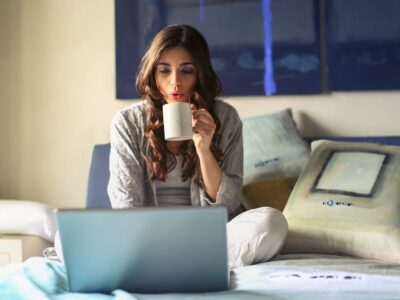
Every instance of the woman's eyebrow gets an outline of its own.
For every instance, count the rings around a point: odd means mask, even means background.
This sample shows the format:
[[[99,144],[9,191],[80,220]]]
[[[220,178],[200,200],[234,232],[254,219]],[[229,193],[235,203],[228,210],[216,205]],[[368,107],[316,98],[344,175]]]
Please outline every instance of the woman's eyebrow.
[[[182,66],[193,65],[194,67],[194,63],[192,62],[184,62],[179,65]],[[167,66],[171,66],[171,64],[164,62],[159,62],[158,65]]]
[[[181,63],[180,66],[193,65],[194,67],[194,63],[192,62],[183,62],[185,63]]]

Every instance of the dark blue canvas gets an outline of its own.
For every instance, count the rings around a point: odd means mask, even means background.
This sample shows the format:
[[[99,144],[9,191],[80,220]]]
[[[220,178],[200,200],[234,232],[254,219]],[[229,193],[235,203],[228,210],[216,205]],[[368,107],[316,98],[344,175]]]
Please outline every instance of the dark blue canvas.
[[[117,99],[130,99],[138,97],[134,87],[135,77],[140,60],[150,43],[153,36],[166,25],[175,24],[190,24],[201,32],[208,41],[213,67],[223,83],[223,95],[260,95],[317,93],[321,92],[319,46],[319,1],[315,0],[290,1],[270,0],[246,1],[248,0],[211,2],[205,1],[115,0]]]
[[[328,49],[329,81],[330,90],[387,90],[400,88],[400,0],[331,0],[327,2],[327,27]]]

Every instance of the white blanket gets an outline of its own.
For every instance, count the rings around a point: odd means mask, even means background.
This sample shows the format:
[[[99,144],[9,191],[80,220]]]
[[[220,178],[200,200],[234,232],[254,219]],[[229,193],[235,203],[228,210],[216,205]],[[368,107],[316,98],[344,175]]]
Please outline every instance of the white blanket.
[[[65,268],[61,263],[40,258],[32,258],[21,264],[10,265],[0,269],[0,299],[119,299],[123,300],[152,299],[247,299],[251,300],[272,299],[345,299],[353,300],[384,299],[399,299],[400,291],[400,265],[390,264],[354,258],[324,255],[287,255],[279,256],[272,261],[256,265],[236,268],[231,274],[231,290],[214,293],[190,294],[134,294],[119,290],[115,290],[111,295],[99,294],[84,294],[68,293],[68,283]]]

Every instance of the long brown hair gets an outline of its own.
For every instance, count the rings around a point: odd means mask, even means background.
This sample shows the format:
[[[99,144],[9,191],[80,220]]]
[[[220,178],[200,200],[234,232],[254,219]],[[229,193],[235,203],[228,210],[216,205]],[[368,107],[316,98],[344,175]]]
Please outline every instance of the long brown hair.
[[[156,67],[163,51],[175,47],[181,47],[187,50],[192,56],[195,62],[197,81],[194,88],[194,94],[191,100],[197,107],[197,109],[204,108],[212,115],[217,126],[217,128],[212,141],[211,150],[217,160],[220,160],[222,153],[218,146],[219,140],[219,136],[217,132],[220,126],[219,121],[214,112],[214,107],[215,99],[221,91],[221,83],[212,67],[207,42],[200,32],[188,25],[170,25],[160,31],[154,38],[149,48],[143,57],[140,63],[136,79],[136,89],[145,101],[144,107],[146,116],[145,141],[141,150],[150,173],[149,179],[165,180],[168,172],[175,168],[177,162],[174,155],[168,150],[167,145],[164,139],[164,129],[163,122],[162,107],[165,102],[157,87],[155,76]],[[183,156],[183,169],[182,180],[186,180],[194,176],[197,183],[203,184],[200,170],[199,161],[193,141],[190,140],[183,143],[181,149],[181,153]]]

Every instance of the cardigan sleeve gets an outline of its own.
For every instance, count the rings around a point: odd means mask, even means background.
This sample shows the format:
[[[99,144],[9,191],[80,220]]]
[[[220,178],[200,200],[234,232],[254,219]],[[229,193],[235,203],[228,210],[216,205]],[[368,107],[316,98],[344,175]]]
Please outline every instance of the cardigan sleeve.
[[[222,115],[220,120],[221,124],[221,137],[222,135],[220,146],[223,153],[222,159],[219,163],[222,173],[221,183],[217,195],[215,203],[212,203],[207,197],[206,192],[202,189],[200,195],[210,205],[222,205],[227,207],[229,216],[231,216],[238,212],[242,199],[241,193],[243,181],[243,148],[242,127],[242,123],[235,109],[226,103],[224,106],[229,109]]]
[[[140,142],[138,128],[138,122],[134,122],[125,114],[118,112],[114,117],[111,125],[110,136],[110,142],[111,146],[110,153],[110,161],[109,165],[110,177],[107,189],[112,208],[126,208],[143,206],[145,194],[143,166],[140,150]]]

